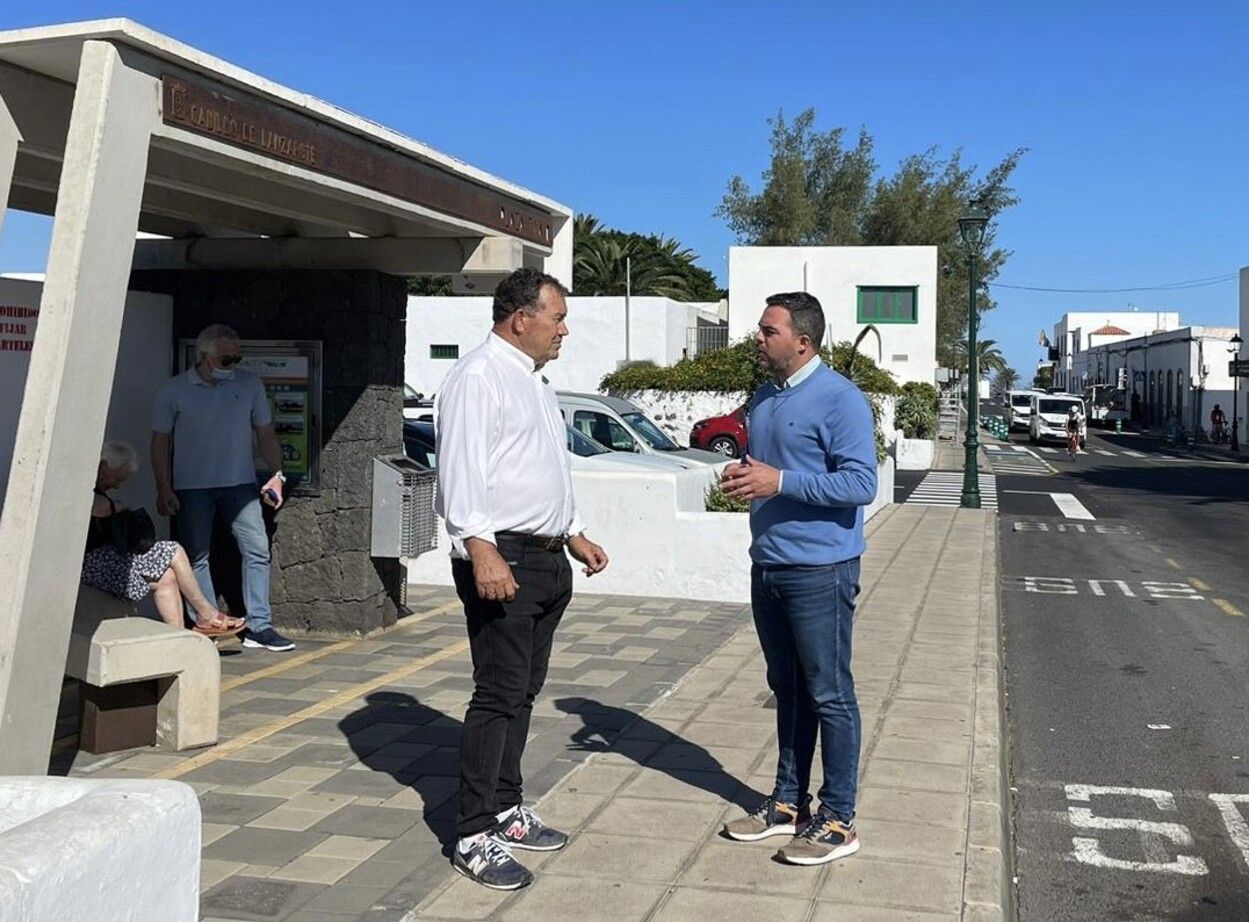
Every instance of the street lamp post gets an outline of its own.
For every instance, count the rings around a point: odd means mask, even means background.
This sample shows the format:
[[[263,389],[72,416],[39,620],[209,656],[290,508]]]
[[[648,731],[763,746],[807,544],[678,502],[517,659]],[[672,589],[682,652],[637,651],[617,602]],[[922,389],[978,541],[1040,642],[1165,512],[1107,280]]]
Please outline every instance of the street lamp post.
[[[1240,387],[1238,376],[1232,376],[1233,392],[1233,416],[1231,433],[1230,450],[1234,452],[1240,452],[1238,433],[1238,396]],[[1243,339],[1239,334],[1235,334],[1230,341],[1232,348],[1228,350],[1234,360],[1239,358],[1239,354]]]
[[[959,233],[967,252],[969,271],[969,290],[967,350],[968,360],[967,383],[969,395],[965,441],[964,479],[960,505],[964,508],[979,509],[981,504],[978,476],[978,407],[979,395],[977,283],[976,277],[977,257],[984,242],[989,216],[978,202],[972,201],[958,220]]]

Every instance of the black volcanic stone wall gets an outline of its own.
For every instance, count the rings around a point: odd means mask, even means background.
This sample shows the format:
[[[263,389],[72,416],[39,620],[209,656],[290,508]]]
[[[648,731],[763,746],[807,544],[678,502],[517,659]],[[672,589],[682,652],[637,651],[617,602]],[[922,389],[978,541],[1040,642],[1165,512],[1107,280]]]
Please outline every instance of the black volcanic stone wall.
[[[170,294],[174,299],[174,339],[194,338],[202,328],[217,321],[234,327],[243,339],[305,339],[322,341],[321,495],[292,497],[276,515],[265,509],[272,540],[272,605],[277,628],[339,636],[361,635],[392,624],[397,617],[404,575],[398,561],[369,556],[372,492],[372,457],[402,452],[403,378],[407,287],[403,279],[376,272],[352,271],[284,270],[280,271],[181,271],[133,273],[131,288]],[[214,584],[234,612],[242,611],[239,557],[227,530],[219,522],[212,552]]]

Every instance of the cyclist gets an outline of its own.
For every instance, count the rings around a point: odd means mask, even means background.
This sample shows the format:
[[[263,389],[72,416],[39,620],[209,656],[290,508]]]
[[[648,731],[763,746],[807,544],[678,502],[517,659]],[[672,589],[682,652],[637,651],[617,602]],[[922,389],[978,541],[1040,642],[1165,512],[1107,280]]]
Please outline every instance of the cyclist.
[[[1211,440],[1217,443],[1222,442],[1226,435],[1226,418],[1224,412],[1216,402],[1210,414],[1211,428]]]
[[[1078,407],[1073,405],[1070,409],[1066,423],[1067,447],[1070,456],[1073,457],[1080,452],[1080,436],[1082,420]]]

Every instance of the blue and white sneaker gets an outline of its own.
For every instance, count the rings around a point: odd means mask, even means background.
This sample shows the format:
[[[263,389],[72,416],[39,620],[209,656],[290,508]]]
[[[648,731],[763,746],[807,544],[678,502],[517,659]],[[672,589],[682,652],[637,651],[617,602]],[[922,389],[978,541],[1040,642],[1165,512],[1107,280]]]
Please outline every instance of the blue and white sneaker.
[[[242,646],[246,648],[262,648],[277,652],[287,652],[295,649],[295,643],[284,637],[270,626],[260,631],[254,632],[249,629],[243,632]]]
[[[466,839],[462,839],[457,842],[452,854],[452,866],[457,872],[471,880],[491,889],[508,891],[523,888],[533,881],[533,874],[513,858],[509,848],[489,832]]]
[[[568,843],[568,835],[545,825],[535,811],[525,805],[519,805],[504,816],[491,834],[498,840],[511,848],[535,851],[554,851],[562,848]]]

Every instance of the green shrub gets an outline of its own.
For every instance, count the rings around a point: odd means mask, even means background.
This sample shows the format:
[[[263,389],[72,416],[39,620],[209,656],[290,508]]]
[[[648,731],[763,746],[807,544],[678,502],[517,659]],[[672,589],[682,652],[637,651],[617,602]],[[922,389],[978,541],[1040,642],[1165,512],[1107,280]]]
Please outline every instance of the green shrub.
[[[749,512],[749,503],[729,497],[720,489],[718,484],[710,485],[705,494],[705,509],[709,512],[740,513]]]
[[[932,385],[920,382],[909,382],[902,387],[902,395],[895,404],[894,419],[895,425],[909,439],[930,439],[935,438],[938,426],[938,396],[936,388]]]

